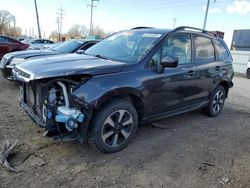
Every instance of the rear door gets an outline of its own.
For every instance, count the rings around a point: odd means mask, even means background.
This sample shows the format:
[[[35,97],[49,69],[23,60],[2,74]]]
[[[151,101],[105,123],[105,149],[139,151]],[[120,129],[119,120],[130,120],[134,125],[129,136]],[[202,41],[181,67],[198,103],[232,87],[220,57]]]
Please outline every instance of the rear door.
[[[195,56],[195,60],[197,67],[197,72],[196,89],[194,90],[195,94],[195,103],[201,103],[205,101],[206,100],[208,100],[210,95],[220,78],[220,73],[224,64],[223,62],[217,60],[216,53],[213,42],[211,38],[206,36],[196,34],[194,37]]]
[[[168,38],[161,47],[152,58],[149,66],[152,72],[151,79],[146,80],[145,86],[148,91],[148,107],[145,108],[148,115],[152,115],[172,113],[181,109],[185,110],[189,110],[191,104],[193,99],[193,95],[192,91],[195,86],[195,81],[196,67],[192,59],[192,48],[191,35],[182,33],[183,34],[176,34]],[[159,73],[155,71],[159,65],[162,58],[167,56],[173,56],[178,58],[179,62],[178,67],[174,68],[165,68],[164,73]]]

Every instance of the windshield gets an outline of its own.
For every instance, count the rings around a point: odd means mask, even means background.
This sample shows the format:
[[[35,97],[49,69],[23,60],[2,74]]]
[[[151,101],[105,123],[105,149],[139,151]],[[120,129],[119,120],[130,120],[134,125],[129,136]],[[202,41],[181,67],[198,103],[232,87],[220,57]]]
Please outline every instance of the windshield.
[[[130,63],[135,63],[141,60],[154,45],[161,36],[163,34],[142,31],[136,30],[129,30],[131,31],[126,31],[117,33],[105,39],[92,47],[85,51],[86,54],[89,55],[106,58],[112,60],[120,61]]]
[[[72,53],[76,51],[83,45],[84,41],[79,41],[81,40],[77,41],[76,40],[72,41],[68,41],[60,44],[56,46],[51,48],[51,50],[62,53]]]

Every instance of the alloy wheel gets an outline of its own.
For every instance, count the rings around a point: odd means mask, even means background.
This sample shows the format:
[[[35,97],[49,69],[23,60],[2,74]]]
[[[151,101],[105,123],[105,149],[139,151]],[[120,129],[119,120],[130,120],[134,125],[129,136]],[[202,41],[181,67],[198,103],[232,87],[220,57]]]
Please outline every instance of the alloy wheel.
[[[222,107],[224,103],[224,95],[223,91],[219,91],[221,90],[217,91],[217,92],[214,97],[213,100],[212,106],[214,113],[219,113],[222,108]]]
[[[114,112],[106,118],[102,128],[101,135],[103,143],[109,147],[110,147],[114,148],[119,146],[127,140],[131,133],[133,128],[133,118],[131,114],[131,113],[124,109],[122,109]]]

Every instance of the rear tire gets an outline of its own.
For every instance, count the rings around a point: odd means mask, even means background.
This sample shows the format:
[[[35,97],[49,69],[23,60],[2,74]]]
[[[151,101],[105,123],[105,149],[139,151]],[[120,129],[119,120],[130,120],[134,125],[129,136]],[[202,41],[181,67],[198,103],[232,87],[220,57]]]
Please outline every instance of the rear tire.
[[[119,99],[114,99],[109,103],[99,110],[93,120],[91,126],[93,126],[91,130],[89,141],[90,145],[96,149],[104,153],[112,153],[117,152],[125,148],[134,137],[136,133],[138,126],[138,117],[137,112],[133,105],[125,100]]]
[[[250,68],[248,68],[246,74],[246,78],[250,79]]]
[[[209,104],[204,108],[202,110],[203,113],[209,116],[214,117],[219,115],[224,105],[224,104],[226,97],[226,92],[223,86],[219,85],[214,91],[211,96],[210,99]]]

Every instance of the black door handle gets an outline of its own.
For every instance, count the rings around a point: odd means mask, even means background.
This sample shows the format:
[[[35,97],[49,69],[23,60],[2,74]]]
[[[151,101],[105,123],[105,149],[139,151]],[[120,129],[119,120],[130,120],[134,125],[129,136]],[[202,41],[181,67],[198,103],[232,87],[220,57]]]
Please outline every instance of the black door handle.
[[[220,66],[216,66],[215,70],[218,71],[220,70]]]
[[[194,71],[192,70],[191,70],[187,72],[188,77],[189,76],[193,76],[194,75]]]

